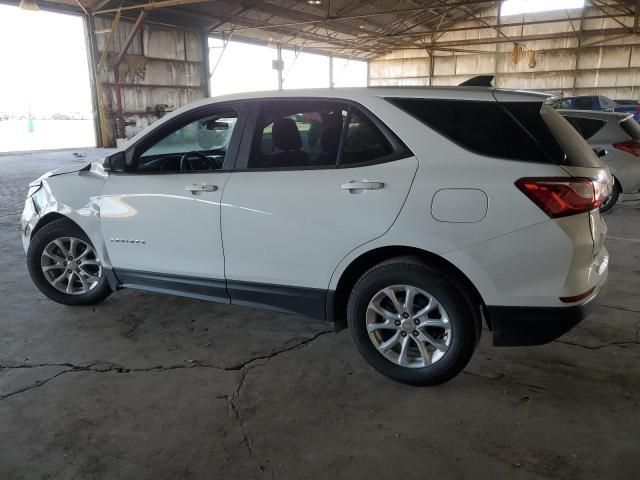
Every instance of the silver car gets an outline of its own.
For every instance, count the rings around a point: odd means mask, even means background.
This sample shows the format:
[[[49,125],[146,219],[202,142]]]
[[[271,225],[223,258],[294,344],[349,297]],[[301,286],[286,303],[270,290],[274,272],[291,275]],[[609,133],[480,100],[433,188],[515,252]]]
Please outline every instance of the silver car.
[[[622,193],[634,193],[640,190],[640,126],[630,114],[598,111],[558,110],[589,143],[610,169],[615,179],[614,186],[611,194],[601,208],[602,213],[609,210],[617,203]]]

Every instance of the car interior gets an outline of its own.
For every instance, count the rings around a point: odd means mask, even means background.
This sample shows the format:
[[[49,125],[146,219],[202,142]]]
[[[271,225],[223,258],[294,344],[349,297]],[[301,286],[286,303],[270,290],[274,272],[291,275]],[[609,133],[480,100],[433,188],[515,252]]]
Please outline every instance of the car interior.
[[[340,164],[355,164],[367,162],[384,157],[392,153],[393,149],[387,139],[371,121],[354,108],[328,102],[285,102],[264,106],[259,119],[249,164],[250,169],[333,166],[337,164],[343,131],[346,125],[347,130],[343,140],[344,144],[340,160]]]
[[[264,106],[259,119],[248,168],[276,168],[335,165],[342,131],[346,116],[346,109],[339,105],[332,103],[306,102],[287,102]]]
[[[194,121],[172,132],[146,150],[139,158],[137,170],[143,172],[180,172],[217,170],[222,168],[228,147],[237,118],[236,114],[232,112],[227,112],[223,115],[216,115]]]

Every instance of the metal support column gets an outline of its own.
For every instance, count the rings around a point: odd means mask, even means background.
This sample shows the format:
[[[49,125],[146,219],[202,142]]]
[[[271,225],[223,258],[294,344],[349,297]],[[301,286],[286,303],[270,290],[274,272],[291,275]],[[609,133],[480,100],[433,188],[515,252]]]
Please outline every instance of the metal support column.
[[[334,58],[333,55],[329,55],[329,86],[330,88],[334,88],[334,68],[333,62]]]
[[[97,77],[97,59],[99,55],[96,43],[95,34],[95,23],[92,15],[84,15],[83,20],[85,38],[85,42],[87,46],[87,52],[91,95],[92,113],[94,128],[94,134],[96,142],[96,146],[101,147],[105,147],[102,132],[102,127],[100,115],[99,96],[99,88],[97,84],[99,80]]]
[[[202,66],[201,64],[202,72],[203,91],[205,98],[206,98],[211,96],[210,79],[211,72],[210,71],[210,63],[209,40],[208,35],[206,31],[201,31],[200,34],[201,39],[202,61]]]
[[[278,67],[279,67],[277,71],[278,73],[278,90],[282,90],[283,88],[283,69],[282,52],[282,48],[280,44],[277,44],[277,57]]]
[[[371,66],[370,64],[370,60],[367,60],[367,68],[366,85],[367,87],[371,86],[370,83],[370,70]]]

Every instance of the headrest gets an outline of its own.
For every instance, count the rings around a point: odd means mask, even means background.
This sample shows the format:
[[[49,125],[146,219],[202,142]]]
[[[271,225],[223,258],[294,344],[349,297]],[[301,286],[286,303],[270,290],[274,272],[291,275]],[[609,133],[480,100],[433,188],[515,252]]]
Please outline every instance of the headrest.
[[[301,137],[294,119],[284,117],[286,118],[281,118],[274,121],[272,129],[272,140],[275,147],[282,151],[299,150],[302,145]]]

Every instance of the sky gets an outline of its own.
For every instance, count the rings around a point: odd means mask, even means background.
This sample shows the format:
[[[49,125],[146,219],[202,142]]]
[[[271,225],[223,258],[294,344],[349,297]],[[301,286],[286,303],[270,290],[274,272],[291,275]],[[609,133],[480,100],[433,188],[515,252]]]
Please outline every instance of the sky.
[[[70,113],[75,112],[88,113],[92,111],[88,68],[82,19],[76,16],[40,11],[26,11],[13,6],[0,5],[0,63],[2,70],[0,77],[0,113],[27,114],[30,103],[33,115],[50,115],[54,113]]]

